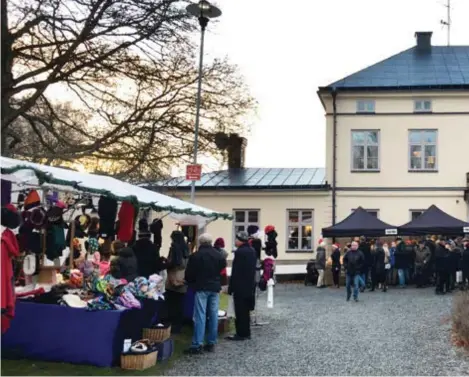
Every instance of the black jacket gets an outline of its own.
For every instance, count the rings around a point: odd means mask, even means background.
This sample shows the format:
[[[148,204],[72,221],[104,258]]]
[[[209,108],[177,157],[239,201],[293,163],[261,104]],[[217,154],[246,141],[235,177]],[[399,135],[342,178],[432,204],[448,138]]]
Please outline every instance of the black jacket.
[[[139,238],[136,242],[133,248],[137,261],[138,265],[138,275],[148,278],[149,276],[158,272],[157,270],[159,259],[159,254],[158,250],[150,238]]]
[[[256,254],[253,248],[247,243],[245,243],[234,252],[234,259],[232,265],[232,269],[228,292],[238,297],[251,298],[254,294],[255,281],[256,263]]]
[[[341,265],[340,256],[341,256],[340,251],[341,250],[337,249],[331,254],[332,266],[333,269],[338,268],[340,269]]]
[[[364,259],[364,261],[362,269],[367,269],[371,267],[372,266],[373,258],[372,254],[371,253],[371,249],[369,243],[365,242],[361,242],[359,246],[359,250],[363,253]]]
[[[133,281],[138,275],[138,263],[133,250],[127,247],[120,250],[117,258],[111,261],[111,265],[110,270],[112,276],[117,279],[125,279],[129,282]]]
[[[352,275],[360,274],[362,272],[363,266],[365,263],[365,258],[361,250],[355,250],[357,251],[349,250],[345,255],[343,259],[343,261],[344,267],[347,273],[347,274]]]
[[[450,270],[449,269],[449,252],[443,245],[439,244],[436,246],[435,257],[435,270],[441,272]]]
[[[373,266],[374,270],[377,274],[383,274],[385,271],[385,252],[383,248],[381,247],[376,247],[374,254]]]
[[[395,263],[394,267],[397,269],[404,269],[409,267],[409,258],[408,251],[404,242],[400,242],[397,246],[396,248],[395,255]]]
[[[449,263],[449,272],[454,273],[458,270],[462,256],[461,249],[457,247],[449,253],[448,261]]]
[[[226,268],[226,260],[219,251],[208,245],[201,245],[197,251],[189,257],[188,263],[185,272],[185,279],[188,285],[196,291],[220,292],[221,288],[221,278],[220,274],[223,269]]]
[[[468,272],[469,272],[469,247],[465,248],[462,254],[461,266],[463,271]]]

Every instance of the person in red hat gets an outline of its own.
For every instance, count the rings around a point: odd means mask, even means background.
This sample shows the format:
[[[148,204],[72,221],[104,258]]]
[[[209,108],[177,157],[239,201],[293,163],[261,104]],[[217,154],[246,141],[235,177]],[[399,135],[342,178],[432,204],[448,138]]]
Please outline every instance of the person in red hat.
[[[336,243],[332,245],[332,252],[331,256],[332,264],[332,271],[334,287],[339,288],[340,288],[340,279],[341,265],[341,261],[340,244]]]

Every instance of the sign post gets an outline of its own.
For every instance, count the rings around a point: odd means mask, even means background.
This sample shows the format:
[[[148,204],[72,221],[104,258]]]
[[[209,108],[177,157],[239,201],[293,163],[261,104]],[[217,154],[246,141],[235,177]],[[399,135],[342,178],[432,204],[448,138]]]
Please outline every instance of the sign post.
[[[202,169],[202,165],[198,164],[195,164],[191,165],[187,165],[186,170],[186,180],[193,181],[199,181],[201,178]]]

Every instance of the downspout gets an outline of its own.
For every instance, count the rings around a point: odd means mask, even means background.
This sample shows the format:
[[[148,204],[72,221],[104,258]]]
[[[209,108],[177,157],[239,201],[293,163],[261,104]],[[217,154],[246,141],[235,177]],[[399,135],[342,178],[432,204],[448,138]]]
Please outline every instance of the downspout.
[[[336,172],[337,166],[336,162],[337,156],[337,112],[336,101],[337,93],[335,89],[333,89],[332,94],[333,116],[333,146],[332,177],[332,225],[336,225]]]

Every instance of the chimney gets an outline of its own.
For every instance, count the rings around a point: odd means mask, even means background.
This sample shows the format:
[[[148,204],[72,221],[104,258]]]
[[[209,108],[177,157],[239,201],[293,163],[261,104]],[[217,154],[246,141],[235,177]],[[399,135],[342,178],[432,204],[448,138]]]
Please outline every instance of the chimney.
[[[229,139],[227,150],[228,152],[228,169],[237,169],[245,167],[245,152],[247,144],[247,140],[245,138],[241,137],[237,134],[230,134]]]
[[[432,32],[416,32],[415,34],[417,45],[416,44],[417,51],[422,52],[429,52],[431,49],[431,42]]]

